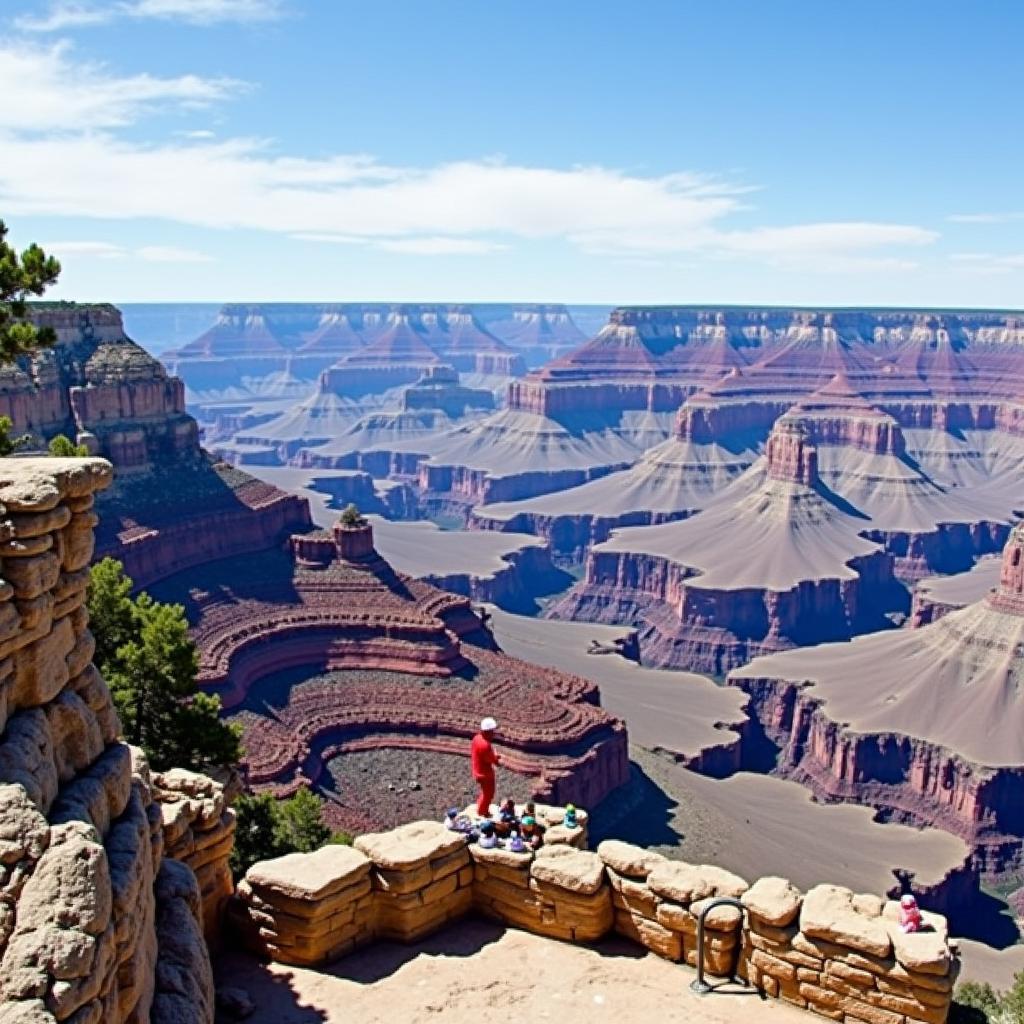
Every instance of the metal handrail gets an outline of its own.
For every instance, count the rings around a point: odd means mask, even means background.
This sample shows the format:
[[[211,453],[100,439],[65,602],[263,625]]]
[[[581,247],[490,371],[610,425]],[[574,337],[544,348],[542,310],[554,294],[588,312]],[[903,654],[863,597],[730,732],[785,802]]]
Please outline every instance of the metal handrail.
[[[710,911],[719,906],[732,906],[741,912],[740,924],[741,940],[742,942],[742,932],[743,914],[747,912],[746,906],[737,899],[729,897],[720,897],[714,899],[703,907],[698,919],[697,938],[697,978],[690,984],[690,989],[699,995],[706,995],[714,990],[712,986],[704,980],[704,945],[705,917]],[[736,983],[741,983],[746,986],[746,980],[738,978],[735,969],[729,981]],[[738,946],[737,961],[742,952],[742,948]]]

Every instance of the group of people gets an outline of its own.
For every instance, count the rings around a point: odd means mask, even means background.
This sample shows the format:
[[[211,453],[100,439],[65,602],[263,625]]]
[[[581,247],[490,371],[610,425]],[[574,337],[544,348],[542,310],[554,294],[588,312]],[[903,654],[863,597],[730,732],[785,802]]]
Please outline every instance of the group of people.
[[[495,767],[502,762],[493,745],[493,738],[498,726],[494,718],[483,718],[471,745],[471,761],[474,780],[480,790],[476,808],[476,820],[454,808],[447,811],[444,823],[446,828],[466,836],[468,841],[477,843],[481,848],[500,848],[525,853],[539,849],[544,843],[545,826],[538,820],[535,804],[529,801],[524,805],[522,814],[518,814],[515,799],[508,796],[500,805],[496,816],[491,815],[496,786]],[[573,828],[577,824],[575,808],[571,804],[566,807],[563,824]]]

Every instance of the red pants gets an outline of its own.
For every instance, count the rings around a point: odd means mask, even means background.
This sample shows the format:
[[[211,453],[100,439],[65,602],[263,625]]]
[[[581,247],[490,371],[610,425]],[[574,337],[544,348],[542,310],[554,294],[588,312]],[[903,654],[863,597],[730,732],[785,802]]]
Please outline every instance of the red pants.
[[[477,804],[477,812],[480,817],[490,817],[490,808],[494,798],[496,785],[496,780],[493,772],[489,776],[476,776],[475,780],[480,789],[480,794]]]

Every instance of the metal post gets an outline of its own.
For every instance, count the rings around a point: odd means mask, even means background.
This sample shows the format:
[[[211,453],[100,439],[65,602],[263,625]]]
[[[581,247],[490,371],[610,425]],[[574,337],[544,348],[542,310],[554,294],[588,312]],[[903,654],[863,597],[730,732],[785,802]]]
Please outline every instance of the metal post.
[[[712,992],[713,988],[704,978],[704,945],[705,917],[710,911],[719,906],[732,906],[741,912],[740,928],[742,941],[742,930],[743,914],[747,908],[737,899],[729,897],[719,897],[708,903],[702,910],[698,919],[697,936],[697,978],[690,984],[690,989],[699,995],[706,995]],[[738,978],[734,972],[730,979],[734,983],[741,983],[746,987],[747,981]]]

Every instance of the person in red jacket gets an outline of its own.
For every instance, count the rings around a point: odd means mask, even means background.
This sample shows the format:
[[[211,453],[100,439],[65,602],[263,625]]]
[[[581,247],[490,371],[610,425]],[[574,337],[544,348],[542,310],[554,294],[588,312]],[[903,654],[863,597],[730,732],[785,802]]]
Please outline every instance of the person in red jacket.
[[[488,717],[481,720],[479,732],[474,736],[471,745],[471,764],[473,777],[481,792],[477,804],[477,812],[480,817],[489,817],[491,804],[494,798],[496,786],[494,767],[500,763],[500,758],[494,749],[492,743],[497,726],[495,719]]]

